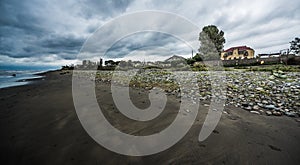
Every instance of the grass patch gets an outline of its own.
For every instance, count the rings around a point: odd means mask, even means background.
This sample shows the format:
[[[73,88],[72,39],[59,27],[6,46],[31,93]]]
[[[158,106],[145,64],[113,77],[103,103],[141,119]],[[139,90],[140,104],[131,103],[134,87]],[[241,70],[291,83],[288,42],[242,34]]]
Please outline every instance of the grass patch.
[[[300,72],[300,66],[298,65],[299,66],[289,65],[284,65],[280,64],[278,65],[269,65],[253,66],[236,66],[232,69],[235,70],[239,70],[250,71],[267,72],[271,72],[275,70],[280,70],[284,72]]]

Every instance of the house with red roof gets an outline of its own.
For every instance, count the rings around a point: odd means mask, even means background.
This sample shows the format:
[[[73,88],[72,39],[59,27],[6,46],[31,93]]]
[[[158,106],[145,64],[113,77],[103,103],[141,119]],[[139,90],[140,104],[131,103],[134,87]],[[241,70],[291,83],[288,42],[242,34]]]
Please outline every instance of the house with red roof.
[[[232,47],[226,50],[221,53],[221,60],[226,60],[243,59],[247,59],[254,58],[254,51],[255,53],[254,49],[251,48],[246,46],[239,46],[235,47]]]

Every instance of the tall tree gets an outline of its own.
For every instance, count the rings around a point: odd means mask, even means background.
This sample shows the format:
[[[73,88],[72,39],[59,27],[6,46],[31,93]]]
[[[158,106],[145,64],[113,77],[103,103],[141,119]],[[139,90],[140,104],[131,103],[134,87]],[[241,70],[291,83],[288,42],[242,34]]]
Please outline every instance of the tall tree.
[[[221,31],[214,25],[210,25],[203,27],[203,28],[199,35],[200,46],[199,51],[201,55],[206,59],[203,60],[206,60],[219,59],[222,51],[223,51],[224,44],[225,42],[224,33],[221,29]]]
[[[290,42],[291,46],[290,45],[291,52],[292,50],[295,54],[299,54],[300,50],[300,38],[296,37],[293,41]]]

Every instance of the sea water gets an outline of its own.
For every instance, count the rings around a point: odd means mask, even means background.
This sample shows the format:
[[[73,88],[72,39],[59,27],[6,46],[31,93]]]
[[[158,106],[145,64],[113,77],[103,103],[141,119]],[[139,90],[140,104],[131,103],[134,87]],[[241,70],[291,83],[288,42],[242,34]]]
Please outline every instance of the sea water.
[[[5,67],[7,68],[0,67],[0,89],[14,86],[26,85],[26,84],[30,83],[29,81],[25,81],[25,80],[30,79],[36,79],[44,77],[42,76],[36,75],[36,74],[44,72],[51,70],[53,70],[52,68],[46,69],[48,68],[25,68],[9,67]]]

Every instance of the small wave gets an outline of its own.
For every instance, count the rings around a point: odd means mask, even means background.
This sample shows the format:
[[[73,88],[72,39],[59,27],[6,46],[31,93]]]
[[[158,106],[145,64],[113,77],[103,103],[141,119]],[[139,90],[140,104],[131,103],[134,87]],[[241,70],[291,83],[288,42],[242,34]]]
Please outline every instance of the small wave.
[[[9,78],[15,77],[11,75],[10,76],[4,75],[0,75],[0,79],[4,79]]]
[[[26,80],[32,80],[41,78],[44,76],[39,76],[35,74],[44,72],[46,71],[36,70],[0,70],[0,88],[4,88],[8,87],[17,86],[28,84],[28,81]],[[15,75],[15,76],[12,75],[16,74]]]

